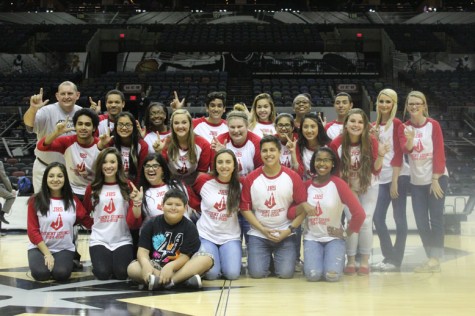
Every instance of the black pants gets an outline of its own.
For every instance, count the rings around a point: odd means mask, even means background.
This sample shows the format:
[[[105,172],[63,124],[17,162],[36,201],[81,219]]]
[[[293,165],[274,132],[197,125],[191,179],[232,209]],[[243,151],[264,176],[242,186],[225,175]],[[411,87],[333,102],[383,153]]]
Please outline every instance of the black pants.
[[[101,245],[91,246],[89,249],[93,269],[92,271],[96,278],[100,280],[107,280],[113,278],[121,280],[127,279],[127,267],[133,259],[133,245],[129,244],[120,247],[112,251]]]

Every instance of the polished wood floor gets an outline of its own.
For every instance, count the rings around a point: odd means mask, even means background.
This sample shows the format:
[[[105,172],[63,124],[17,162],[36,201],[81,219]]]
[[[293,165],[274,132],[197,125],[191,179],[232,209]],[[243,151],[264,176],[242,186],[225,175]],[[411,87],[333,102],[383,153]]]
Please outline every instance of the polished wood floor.
[[[27,235],[10,233],[0,238],[0,315],[177,315],[395,315],[475,315],[475,236],[446,235],[446,253],[441,273],[427,274],[415,274],[411,270],[425,259],[418,235],[409,235],[405,261],[400,273],[372,273],[366,277],[357,276],[345,277],[338,283],[319,282],[310,284],[298,272],[291,281],[272,278],[256,280],[244,276],[238,281],[205,281],[203,290],[195,292],[183,290],[149,292],[139,289],[134,283],[113,280],[105,282],[95,280],[90,271],[90,264],[88,256],[88,235],[80,235],[79,251],[86,266],[83,272],[75,272],[70,281],[62,284],[50,282],[42,283],[34,282],[29,273],[27,261]],[[377,237],[375,237],[372,261],[376,262],[381,259]]]

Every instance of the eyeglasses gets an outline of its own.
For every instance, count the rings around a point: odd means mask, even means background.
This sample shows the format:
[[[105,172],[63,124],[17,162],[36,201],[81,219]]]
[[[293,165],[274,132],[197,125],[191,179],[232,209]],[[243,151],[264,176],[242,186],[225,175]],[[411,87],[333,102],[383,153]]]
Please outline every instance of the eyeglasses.
[[[151,111],[150,114],[150,116],[156,116],[163,115],[166,113],[162,111]]]
[[[284,129],[288,129],[292,127],[292,125],[290,124],[277,124],[276,126],[279,128]]]
[[[160,164],[155,164],[149,165],[151,164],[146,164],[145,166],[144,164],[144,169],[147,170],[151,169],[156,170],[162,167],[161,166]]]
[[[333,160],[329,158],[326,158],[322,159],[316,159],[315,162],[318,163],[326,163],[324,164],[328,163],[333,162]]]
[[[133,128],[133,124],[131,123],[118,123],[117,126],[119,129],[123,129],[124,128],[129,129]]]

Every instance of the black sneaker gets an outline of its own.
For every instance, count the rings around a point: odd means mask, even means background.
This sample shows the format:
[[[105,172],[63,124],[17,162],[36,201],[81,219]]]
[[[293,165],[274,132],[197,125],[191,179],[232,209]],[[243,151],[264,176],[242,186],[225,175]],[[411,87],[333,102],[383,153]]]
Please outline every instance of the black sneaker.
[[[202,288],[202,284],[201,277],[197,274],[188,279],[183,283],[186,287],[196,289],[200,289]]]

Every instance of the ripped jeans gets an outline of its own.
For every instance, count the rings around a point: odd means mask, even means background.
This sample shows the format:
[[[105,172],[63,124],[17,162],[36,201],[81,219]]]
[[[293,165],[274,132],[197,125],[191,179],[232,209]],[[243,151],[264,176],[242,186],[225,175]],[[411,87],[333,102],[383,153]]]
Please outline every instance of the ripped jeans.
[[[342,275],[345,264],[345,254],[346,250],[345,241],[341,239],[334,239],[328,242],[321,242],[310,240],[304,240],[304,275],[308,281],[317,281],[321,279],[333,282],[338,281]]]

